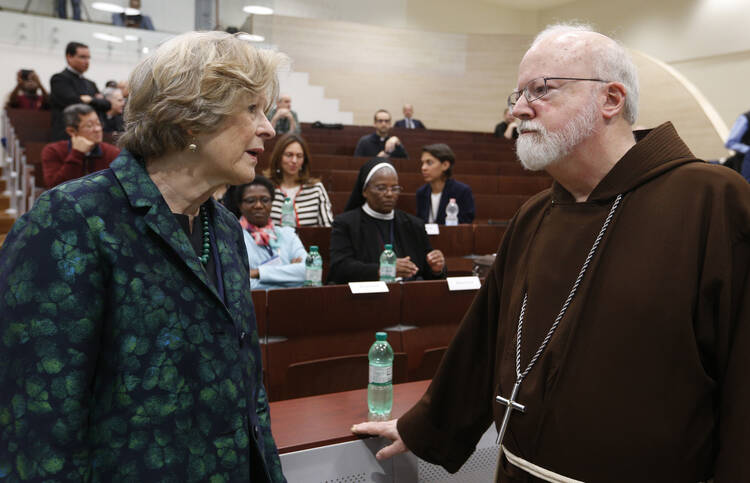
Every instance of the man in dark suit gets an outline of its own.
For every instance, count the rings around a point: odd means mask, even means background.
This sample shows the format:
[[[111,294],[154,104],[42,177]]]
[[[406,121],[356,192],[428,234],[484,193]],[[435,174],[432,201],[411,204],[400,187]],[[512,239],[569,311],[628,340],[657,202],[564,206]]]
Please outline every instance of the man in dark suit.
[[[110,102],[103,98],[94,82],[82,76],[89,69],[90,53],[88,46],[77,42],[70,42],[66,47],[66,60],[68,65],[63,71],[52,76],[50,82],[50,94],[51,116],[52,123],[51,136],[52,141],[68,139],[63,118],[63,110],[69,105],[81,103],[88,104],[99,113],[104,113],[110,109]]]
[[[389,134],[391,127],[391,117],[389,112],[383,109],[379,109],[374,116],[374,125],[376,132],[368,135],[363,136],[359,139],[353,156],[364,157],[375,157],[408,158],[408,155],[399,138]]]
[[[395,127],[399,128],[416,129],[425,129],[424,125],[421,121],[417,119],[413,119],[413,106],[410,104],[404,104],[403,109],[404,119],[400,120],[395,123]]]

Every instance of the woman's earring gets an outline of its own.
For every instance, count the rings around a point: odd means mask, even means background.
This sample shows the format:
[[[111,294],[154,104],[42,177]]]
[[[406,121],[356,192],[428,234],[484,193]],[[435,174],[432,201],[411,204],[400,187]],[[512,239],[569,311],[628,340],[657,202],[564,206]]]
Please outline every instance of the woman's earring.
[[[196,152],[197,150],[197,146],[195,143],[195,141],[194,141],[188,145],[188,149],[192,152]]]

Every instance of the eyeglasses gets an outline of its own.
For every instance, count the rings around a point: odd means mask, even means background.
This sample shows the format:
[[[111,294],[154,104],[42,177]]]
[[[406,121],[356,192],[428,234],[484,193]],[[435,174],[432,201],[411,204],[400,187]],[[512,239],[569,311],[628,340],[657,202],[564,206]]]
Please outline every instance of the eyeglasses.
[[[384,194],[388,191],[390,191],[394,194],[399,194],[404,189],[400,186],[396,185],[396,186],[375,185],[371,188],[380,194]]]
[[[511,111],[523,93],[528,103],[530,103],[547,95],[550,88],[547,84],[548,80],[588,81],[607,83],[611,81],[594,78],[553,77],[541,77],[530,80],[521,91],[515,90],[508,96],[507,103],[508,107]]]
[[[252,205],[256,204],[259,199],[262,204],[269,204],[273,201],[270,197],[264,196],[259,198],[253,197],[246,198],[242,199],[242,203]]]
[[[78,130],[97,130],[95,129],[101,128],[101,124],[97,122],[90,122],[88,123],[84,124],[80,124],[79,123]]]

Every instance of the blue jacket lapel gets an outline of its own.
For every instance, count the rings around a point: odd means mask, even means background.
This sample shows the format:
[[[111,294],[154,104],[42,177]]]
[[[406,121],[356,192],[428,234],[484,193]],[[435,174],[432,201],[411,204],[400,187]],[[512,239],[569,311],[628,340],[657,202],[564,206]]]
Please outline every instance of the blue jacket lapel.
[[[238,321],[249,318],[245,312],[251,305],[251,290],[249,276],[249,265],[241,227],[235,217],[231,213],[219,206],[215,201],[211,200],[213,204],[212,210],[214,214],[214,232],[219,254],[226,306],[234,320]]]
[[[143,164],[123,149],[120,156],[110,166],[128,198],[129,203],[136,208],[148,209],[143,218],[146,225],[170,247],[180,258],[195,276],[223,303],[215,287],[210,282],[187,236],[179,225],[159,191],[147,173]]]

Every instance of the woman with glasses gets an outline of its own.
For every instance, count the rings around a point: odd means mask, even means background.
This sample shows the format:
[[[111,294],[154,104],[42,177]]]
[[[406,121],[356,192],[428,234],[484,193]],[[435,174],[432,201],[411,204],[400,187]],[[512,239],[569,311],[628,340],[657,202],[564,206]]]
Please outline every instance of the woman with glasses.
[[[331,257],[331,268],[328,279],[329,283],[346,283],[354,281],[371,281],[379,279],[379,258],[386,244],[391,244],[397,256],[396,275],[404,280],[435,279],[445,277],[445,257],[441,251],[432,249],[425,231],[424,224],[420,219],[395,208],[401,188],[398,184],[398,175],[393,165],[386,158],[373,158],[360,169],[358,178],[347,206],[352,208],[336,217],[333,224],[330,249]]]
[[[283,204],[286,197],[293,199],[295,212],[296,226],[331,226],[333,218],[330,201],[325,188],[320,181],[310,176],[311,164],[309,150],[305,141],[299,134],[289,133],[278,139],[271,156],[270,168],[263,173],[276,185],[271,214],[271,218],[275,223],[280,224]]]
[[[270,216],[272,207],[274,187],[270,180],[262,176],[258,176],[250,183],[242,185],[236,190],[237,202],[241,212],[240,223],[244,230],[244,236],[250,269],[251,289],[269,289],[300,286],[304,284],[306,250],[292,227],[275,226]]]

